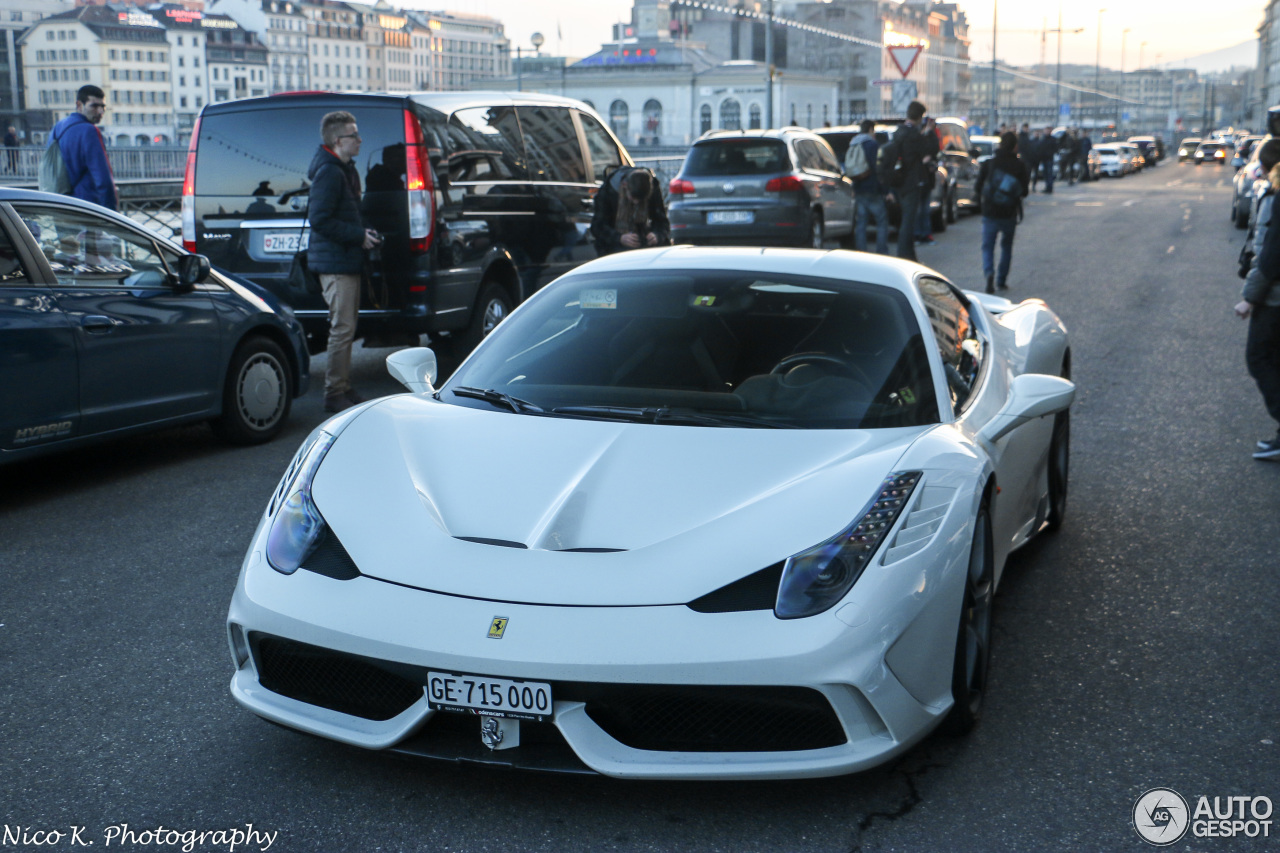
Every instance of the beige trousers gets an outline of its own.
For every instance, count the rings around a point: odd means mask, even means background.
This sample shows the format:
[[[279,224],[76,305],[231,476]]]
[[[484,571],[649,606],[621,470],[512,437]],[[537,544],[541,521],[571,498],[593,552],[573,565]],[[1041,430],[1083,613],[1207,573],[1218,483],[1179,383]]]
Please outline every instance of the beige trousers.
[[[355,333],[358,313],[361,278],[356,274],[319,274],[324,298],[329,308],[330,329],[327,350],[328,361],[325,378],[325,398],[345,393],[351,389],[350,376],[351,351]]]

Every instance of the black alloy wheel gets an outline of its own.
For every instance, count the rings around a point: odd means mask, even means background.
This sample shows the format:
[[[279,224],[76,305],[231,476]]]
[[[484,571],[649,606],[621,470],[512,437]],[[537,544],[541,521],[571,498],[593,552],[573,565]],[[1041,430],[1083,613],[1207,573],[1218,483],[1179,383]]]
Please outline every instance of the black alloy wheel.
[[[980,719],[985,699],[990,665],[994,592],[994,559],[992,551],[992,535],[988,508],[985,500],[975,518],[973,539],[966,578],[953,666],[952,685],[954,705],[941,725],[945,733],[957,736],[966,734],[974,728]]]

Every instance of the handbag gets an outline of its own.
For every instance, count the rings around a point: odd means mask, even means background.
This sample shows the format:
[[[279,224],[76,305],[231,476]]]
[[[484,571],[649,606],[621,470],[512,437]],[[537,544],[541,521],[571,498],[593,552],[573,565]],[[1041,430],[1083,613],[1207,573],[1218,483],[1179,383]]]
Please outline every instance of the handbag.
[[[301,249],[293,256],[288,275],[288,285],[297,292],[312,295],[322,295],[322,288],[318,276],[309,269],[306,249]],[[299,243],[306,228],[308,217],[304,216],[303,224],[299,231]]]

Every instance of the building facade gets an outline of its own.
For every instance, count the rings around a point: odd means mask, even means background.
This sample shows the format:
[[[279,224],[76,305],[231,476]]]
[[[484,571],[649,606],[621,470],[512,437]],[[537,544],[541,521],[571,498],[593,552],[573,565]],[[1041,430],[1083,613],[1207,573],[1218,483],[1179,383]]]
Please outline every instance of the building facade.
[[[310,82],[313,89],[335,91],[363,91],[368,89],[366,51],[364,37],[360,24],[360,14],[345,4],[331,0],[317,0],[303,4],[303,12],[307,19],[307,37],[310,54]]]
[[[205,30],[206,56],[210,103],[217,103],[249,97],[260,97],[269,94],[268,81],[269,66],[267,49],[253,32],[245,29],[229,16],[217,14],[206,14],[201,23]]]
[[[269,52],[268,87],[271,93],[305,90],[310,88],[310,68],[306,18],[299,0],[214,0],[206,7],[209,12],[225,15],[233,19],[244,29],[255,34],[258,40]]]
[[[67,11],[72,8],[71,0],[5,0],[4,8],[0,10],[0,128],[15,127],[21,140],[27,136],[27,123],[25,113],[28,107],[21,51],[18,44],[21,35],[35,23],[46,17]]]

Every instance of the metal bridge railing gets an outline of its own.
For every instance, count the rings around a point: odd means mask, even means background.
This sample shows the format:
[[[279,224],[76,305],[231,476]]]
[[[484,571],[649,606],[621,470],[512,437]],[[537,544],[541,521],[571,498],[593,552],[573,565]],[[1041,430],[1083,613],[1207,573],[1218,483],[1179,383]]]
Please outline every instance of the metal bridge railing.
[[[106,151],[116,180],[145,179],[183,179],[187,152],[187,147],[171,146],[151,146],[125,147],[107,146]],[[21,146],[17,147],[0,147],[0,176],[8,183],[34,182],[38,180],[40,162],[45,148],[38,146]]]

